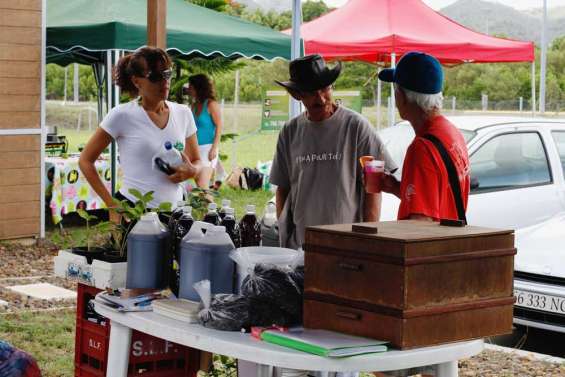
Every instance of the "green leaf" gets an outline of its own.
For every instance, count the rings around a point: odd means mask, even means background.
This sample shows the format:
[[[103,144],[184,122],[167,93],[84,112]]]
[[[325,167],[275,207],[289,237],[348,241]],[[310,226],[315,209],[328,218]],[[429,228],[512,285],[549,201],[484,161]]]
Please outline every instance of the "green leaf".
[[[82,209],[78,209],[77,212],[80,217],[86,221],[89,221],[89,217],[88,213],[84,210]]]
[[[171,212],[172,210],[172,203],[168,202],[163,202],[159,204],[158,210],[162,212]]]
[[[146,204],[153,200],[154,196],[153,197],[154,191],[150,191],[143,195],[143,196],[140,200],[144,202]]]
[[[139,200],[143,200],[143,196],[140,191],[136,190],[138,189],[131,188],[127,191],[131,194],[137,199]]]

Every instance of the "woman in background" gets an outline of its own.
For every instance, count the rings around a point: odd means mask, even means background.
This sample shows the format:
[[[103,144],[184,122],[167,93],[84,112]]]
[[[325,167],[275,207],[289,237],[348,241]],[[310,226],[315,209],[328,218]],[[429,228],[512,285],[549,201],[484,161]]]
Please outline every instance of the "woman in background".
[[[219,147],[222,129],[221,116],[220,108],[216,99],[215,91],[211,81],[205,74],[197,74],[188,78],[188,93],[193,99],[192,111],[196,122],[198,143],[202,164],[202,168],[200,172],[196,177],[196,183],[198,187],[205,189],[210,188],[210,181],[214,171],[218,163]]]

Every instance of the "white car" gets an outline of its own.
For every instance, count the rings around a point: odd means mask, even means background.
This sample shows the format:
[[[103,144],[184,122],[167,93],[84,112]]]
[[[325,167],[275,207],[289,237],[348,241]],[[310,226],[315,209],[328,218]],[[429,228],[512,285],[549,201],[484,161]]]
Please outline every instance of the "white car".
[[[537,118],[518,118],[483,116],[454,116],[447,118],[460,129],[468,145],[471,167],[471,191],[468,204],[467,217],[469,224],[488,227],[515,229],[517,252],[515,259],[514,292],[517,299],[514,312],[514,322],[517,324],[565,333],[565,120],[556,120]],[[395,160],[401,167],[407,148],[415,135],[411,127],[406,121],[378,132]],[[395,220],[400,200],[391,194],[383,194],[381,220]]]

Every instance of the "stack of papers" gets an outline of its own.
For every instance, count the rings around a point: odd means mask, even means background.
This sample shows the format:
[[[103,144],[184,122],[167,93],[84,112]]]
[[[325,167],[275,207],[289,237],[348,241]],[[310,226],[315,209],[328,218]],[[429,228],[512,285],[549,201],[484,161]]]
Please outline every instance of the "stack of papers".
[[[387,342],[359,337],[325,330],[306,329],[298,328],[287,331],[273,330],[266,330],[261,333],[261,339],[267,342],[326,357],[335,358],[387,351]]]
[[[125,289],[123,290],[118,290],[111,292],[103,291],[96,295],[95,300],[96,301],[105,305],[112,309],[122,312],[145,311],[151,311],[152,309],[151,304],[153,300],[163,297],[163,291],[159,290],[131,290]]]
[[[153,301],[152,306],[155,313],[177,320],[189,323],[198,323],[199,304],[198,302],[182,299],[160,299]]]

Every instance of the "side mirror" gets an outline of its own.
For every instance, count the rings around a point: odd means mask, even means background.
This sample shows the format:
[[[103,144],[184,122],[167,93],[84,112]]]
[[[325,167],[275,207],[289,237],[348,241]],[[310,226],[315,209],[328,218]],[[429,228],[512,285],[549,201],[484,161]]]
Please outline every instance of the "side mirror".
[[[474,177],[471,177],[470,182],[470,188],[471,190],[475,190],[475,189],[479,188],[480,184],[478,178]]]

